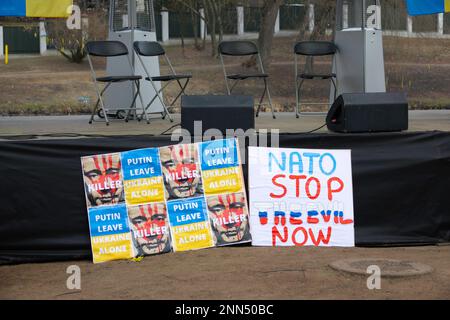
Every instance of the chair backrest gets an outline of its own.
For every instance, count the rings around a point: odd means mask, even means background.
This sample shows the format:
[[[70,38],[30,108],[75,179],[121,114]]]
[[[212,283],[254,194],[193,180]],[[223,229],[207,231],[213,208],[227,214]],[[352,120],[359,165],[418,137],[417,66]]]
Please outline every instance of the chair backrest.
[[[163,47],[157,42],[153,41],[137,41],[133,44],[135,52],[138,54],[142,56],[157,56],[164,55],[165,51]]]
[[[219,53],[223,55],[236,56],[242,56],[258,54],[258,49],[255,43],[254,43],[250,41],[224,41],[219,44],[218,50],[219,48]]]
[[[337,46],[333,42],[325,41],[302,41],[297,43],[294,47],[294,53],[299,55],[310,56],[317,56],[334,55],[337,51]]]
[[[116,41],[91,41],[86,44],[86,49],[89,55],[95,56],[106,57],[110,57],[128,55],[128,50],[126,46],[122,42]]]

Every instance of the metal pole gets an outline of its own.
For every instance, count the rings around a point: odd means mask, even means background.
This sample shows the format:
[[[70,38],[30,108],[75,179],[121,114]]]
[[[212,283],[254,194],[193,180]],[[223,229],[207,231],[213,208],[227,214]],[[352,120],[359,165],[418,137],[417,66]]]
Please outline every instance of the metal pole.
[[[109,27],[110,31],[114,31],[114,22],[113,24],[114,18],[114,5],[115,1],[114,0],[110,0],[109,17]]]
[[[363,36],[364,40],[363,57],[363,64],[364,62],[363,69],[363,91],[366,92],[366,67],[367,63],[366,59],[367,55],[366,48],[367,50],[367,35],[365,31],[366,27],[365,19],[366,5],[366,0],[362,0],[362,31],[364,32]]]
[[[134,0],[128,0],[128,14],[129,26],[131,30],[135,29],[137,27],[136,14],[136,1]]]
[[[365,15],[366,9],[366,0],[362,0],[361,17],[361,25],[363,31],[366,27]]]

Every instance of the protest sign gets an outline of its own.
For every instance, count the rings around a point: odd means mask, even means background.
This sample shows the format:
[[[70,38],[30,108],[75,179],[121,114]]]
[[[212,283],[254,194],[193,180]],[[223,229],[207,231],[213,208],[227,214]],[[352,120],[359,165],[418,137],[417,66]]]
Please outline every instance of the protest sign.
[[[125,152],[121,154],[122,159],[123,175],[125,193],[125,197],[127,205],[132,205],[156,202],[165,202],[164,191],[162,180],[162,175],[158,149],[155,148],[151,149],[144,149]]]
[[[239,149],[237,140],[234,139],[218,140],[200,143],[201,168],[208,211],[216,245],[220,246],[251,241],[248,210],[246,196],[245,185],[243,177]]]
[[[124,201],[124,196],[121,161],[121,157],[119,153],[107,154],[84,157],[81,159],[86,200],[88,212],[91,240],[91,245],[94,262],[102,262],[111,260],[132,258],[134,254],[128,219],[127,210]]]
[[[191,250],[251,241],[249,229],[249,218],[243,177],[237,140],[229,139],[194,144],[176,145],[159,148],[148,148],[111,154],[88,156],[81,159],[94,262],[100,262],[168,252]]]
[[[173,247],[174,251],[182,251],[206,248],[214,246],[214,242],[207,213],[205,201],[203,197],[198,197],[185,200],[173,200],[168,202],[169,219],[173,240]]]
[[[134,255],[132,247],[132,240],[128,223],[128,218],[125,204],[118,204],[120,205],[102,206],[94,208],[90,208],[88,212],[89,216],[90,231],[91,237],[91,243],[93,255],[93,260],[96,262],[102,262],[111,260],[132,258]]]
[[[351,159],[351,150],[286,149],[280,148],[263,148],[249,147],[249,154],[250,225],[251,223],[252,244],[256,246],[354,246],[353,199]]]

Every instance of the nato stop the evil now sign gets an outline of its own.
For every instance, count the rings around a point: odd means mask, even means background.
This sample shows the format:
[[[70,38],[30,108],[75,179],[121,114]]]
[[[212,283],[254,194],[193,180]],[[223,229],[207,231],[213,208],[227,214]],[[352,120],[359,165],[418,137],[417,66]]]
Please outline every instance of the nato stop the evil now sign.
[[[277,148],[263,148],[249,147],[249,173],[250,221],[252,240],[252,244],[256,246],[354,246],[354,224],[351,155],[350,150],[289,149]]]

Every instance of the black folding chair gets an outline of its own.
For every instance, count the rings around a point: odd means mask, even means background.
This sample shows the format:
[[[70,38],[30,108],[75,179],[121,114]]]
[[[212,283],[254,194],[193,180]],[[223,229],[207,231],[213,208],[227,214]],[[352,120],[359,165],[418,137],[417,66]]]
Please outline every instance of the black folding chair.
[[[134,49],[138,57],[140,62],[144,69],[147,76],[145,80],[149,81],[155,92],[155,96],[151,100],[144,110],[148,110],[153,102],[158,98],[164,109],[163,120],[167,114],[170,121],[174,122],[170,114],[162,96],[161,95],[167,86],[175,80],[178,84],[180,90],[178,94],[168,106],[173,106],[182,94],[186,95],[185,90],[192,76],[189,74],[177,74],[174,69],[163,47],[158,42],[144,41],[136,41],[134,44]],[[167,75],[151,76],[149,71],[143,61],[142,57],[153,57],[156,56],[164,56],[165,59],[172,73]],[[154,82],[165,82],[165,84],[158,90]],[[181,82],[184,81],[184,84]]]
[[[230,95],[235,87],[240,81],[250,79],[263,79],[264,83],[264,89],[257,108],[256,117],[258,117],[263,100],[267,93],[268,102],[274,119],[275,119],[275,115],[270,93],[268,83],[269,74],[265,73],[260,54],[256,45],[250,41],[224,41],[219,44],[219,54],[223,70],[228,95]],[[256,56],[259,69],[257,73],[241,73],[228,75],[225,66],[223,57],[224,55],[229,56]],[[229,79],[232,83],[231,88],[229,84]]]
[[[131,111],[136,111],[136,100],[139,95],[142,106],[144,106],[141,94],[140,93],[140,82],[142,76],[132,75],[134,70],[129,56],[127,47],[122,42],[116,41],[91,41],[86,44],[87,55],[98,99],[92,113],[89,123],[92,124],[92,123],[100,105],[99,114],[103,115],[107,125],[109,125],[108,112],[111,111],[116,111],[118,114],[126,110],[128,111],[124,121],[128,122]],[[108,88],[114,83],[124,82],[129,81],[133,83],[136,88],[136,91],[134,95],[130,106],[126,108],[122,108],[119,110],[108,109],[105,105],[103,99],[103,95]],[[90,56],[105,57],[113,57],[126,56],[130,67],[131,75],[116,75],[101,77],[97,77]],[[106,83],[105,87],[100,92],[99,82]],[[143,108],[147,122],[149,123],[148,115],[145,112],[145,108]]]
[[[295,66],[296,101],[296,118],[299,118],[301,111],[301,89],[305,80],[312,80],[316,79],[323,80],[331,80],[334,87],[334,101],[336,98],[336,73],[316,73],[314,70],[314,57],[331,55],[334,56],[338,49],[333,42],[325,41],[303,41],[298,43],[294,46]],[[299,73],[298,62],[298,55],[306,56],[304,70]],[[307,103],[310,104],[317,104],[322,105],[325,103]]]

